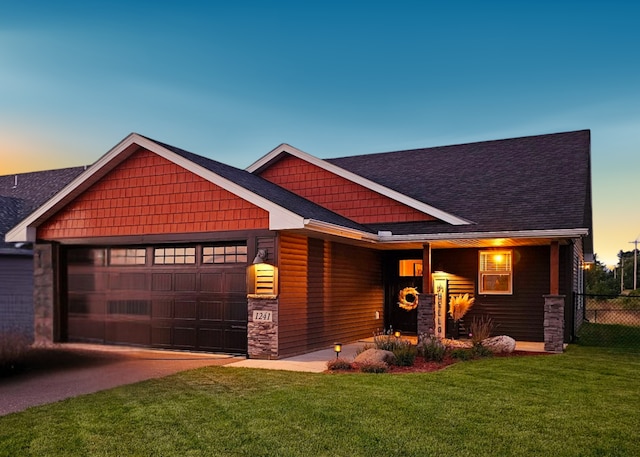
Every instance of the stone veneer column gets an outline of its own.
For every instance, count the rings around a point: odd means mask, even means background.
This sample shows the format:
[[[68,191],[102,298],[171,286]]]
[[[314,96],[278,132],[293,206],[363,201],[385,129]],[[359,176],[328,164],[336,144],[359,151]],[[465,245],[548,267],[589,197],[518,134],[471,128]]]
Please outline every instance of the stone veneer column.
[[[266,297],[254,296],[248,297],[248,328],[247,335],[248,341],[247,354],[248,358],[263,359],[278,359],[278,302],[277,297],[270,296]],[[257,321],[253,321],[254,311],[271,312],[271,322]]]
[[[544,314],[544,350],[548,352],[562,353],[564,348],[564,319],[565,295],[545,295]]]
[[[55,293],[54,249],[54,246],[49,244],[38,244],[34,246],[34,279],[33,283],[34,287],[33,294],[34,316],[34,346],[48,346],[54,343],[54,315]]]
[[[418,335],[425,334],[430,334],[434,333],[435,324],[434,305],[435,294],[418,294],[417,321],[417,329]]]

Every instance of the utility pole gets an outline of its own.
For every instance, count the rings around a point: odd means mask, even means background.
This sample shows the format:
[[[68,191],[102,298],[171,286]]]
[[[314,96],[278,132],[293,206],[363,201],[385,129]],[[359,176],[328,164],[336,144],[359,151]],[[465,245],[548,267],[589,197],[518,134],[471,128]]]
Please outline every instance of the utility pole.
[[[619,254],[620,256],[620,293],[622,294],[624,290],[624,252],[621,250]]]
[[[640,238],[640,236],[633,241],[628,242],[634,244],[634,272],[633,285],[633,289],[636,290],[637,288],[637,263],[638,243],[638,238]]]

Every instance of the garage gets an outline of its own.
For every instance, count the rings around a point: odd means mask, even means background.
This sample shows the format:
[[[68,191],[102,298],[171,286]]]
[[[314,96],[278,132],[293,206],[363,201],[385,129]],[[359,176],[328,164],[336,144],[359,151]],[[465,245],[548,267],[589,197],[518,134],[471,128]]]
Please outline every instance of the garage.
[[[68,318],[60,324],[69,341],[140,346],[158,348],[247,354],[247,309],[246,286],[247,246],[244,241],[206,244],[96,247],[65,247],[61,253],[67,266],[66,278],[61,278],[61,286],[66,288],[67,301],[63,305],[62,315]]]

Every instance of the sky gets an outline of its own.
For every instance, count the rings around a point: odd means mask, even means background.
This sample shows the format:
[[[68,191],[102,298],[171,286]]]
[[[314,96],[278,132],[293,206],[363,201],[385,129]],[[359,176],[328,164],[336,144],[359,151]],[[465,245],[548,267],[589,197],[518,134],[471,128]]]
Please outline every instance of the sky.
[[[640,26],[640,4],[624,1],[386,1],[369,0],[169,1],[0,1],[0,175],[92,164],[132,131],[243,169],[283,142],[316,156],[326,158],[588,129],[592,139],[592,178],[595,253],[607,265],[616,264],[618,251],[634,249],[630,242],[640,238]]]

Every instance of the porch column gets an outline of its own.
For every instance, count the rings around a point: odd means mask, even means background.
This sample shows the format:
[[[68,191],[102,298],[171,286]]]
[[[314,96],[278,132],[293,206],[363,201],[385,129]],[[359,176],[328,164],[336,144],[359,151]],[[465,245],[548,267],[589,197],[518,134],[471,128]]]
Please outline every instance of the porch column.
[[[559,295],[559,241],[552,241],[550,248],[550,295]]]
[[[34,279],[33,284],[34,328],[34,346],[50,346],[58,339],[56,334],[60,329],[56,329],[55,318],[60,319],[60,316],[56,316],[55,304],[57,303],[57,276],[56,272],[57,256],[57,246],[50,244],[36,244],[34,247]]]
[[[544,350],[548,352],[562,353],[564,348],[564,319],[565,295],[544,295]]]
[[[422,292],[425,294],[431,294],[432,292],[431,264],[431,247],[429,243],[425,243],[423,246],[423,258],[422,281]]]
[[[431,334],[435,333],[434,294],[428,293],[422,293],[418,295],[417,320],[417,327],[418,337],[422,334]]]
[[[278,299],[274,296],[260,296],[252,295],[248,297],[247,352],[248,358],[263,359],[278,359]]]

